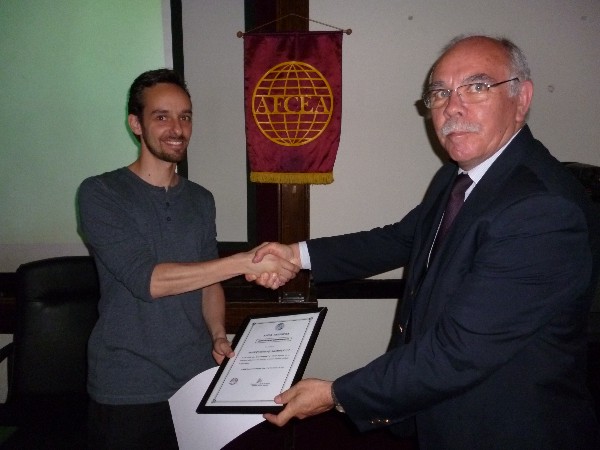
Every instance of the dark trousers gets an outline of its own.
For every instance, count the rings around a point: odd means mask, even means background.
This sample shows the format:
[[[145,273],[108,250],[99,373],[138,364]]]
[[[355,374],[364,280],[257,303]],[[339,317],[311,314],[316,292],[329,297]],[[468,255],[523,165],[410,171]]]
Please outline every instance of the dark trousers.
[[[88,449],[93,450],[132,450],[139,449],[174,450],[178,449],[175,431],[168,402],[133,405],[106,405],[90,400],[88,415]]]

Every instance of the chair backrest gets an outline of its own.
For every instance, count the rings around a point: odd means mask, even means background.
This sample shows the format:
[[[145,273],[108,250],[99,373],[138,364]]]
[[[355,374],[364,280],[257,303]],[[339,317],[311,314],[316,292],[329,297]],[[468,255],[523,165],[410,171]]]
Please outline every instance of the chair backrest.
[[[52,396],[86,396],[87,342],[98,315],[99,284],[93,258],[86,256],[70,256],[53,258],[23,264],[17,269],[16,325],[14,335],[14,352],[9,382],[7,402],[21,397]]]

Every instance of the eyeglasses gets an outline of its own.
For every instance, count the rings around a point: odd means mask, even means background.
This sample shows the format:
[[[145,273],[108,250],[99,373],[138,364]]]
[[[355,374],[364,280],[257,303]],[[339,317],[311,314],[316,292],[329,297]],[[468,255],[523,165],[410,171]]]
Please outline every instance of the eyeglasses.
[[[426,92],[422,97],[426,107],[430,109],[435,109],[445,106],[448,102],[453,92],[457,93],[463,103],[467,104],[478,103],[486,100],[489,96],[489,89],[513,81],[519,81],[518,76],[507,80],[492,84],[480,82],[471,83],[459,86],[454,89],[433,89]]]

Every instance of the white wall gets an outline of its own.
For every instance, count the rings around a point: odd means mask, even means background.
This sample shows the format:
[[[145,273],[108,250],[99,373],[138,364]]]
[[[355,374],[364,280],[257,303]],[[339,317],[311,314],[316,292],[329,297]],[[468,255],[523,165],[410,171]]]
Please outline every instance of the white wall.
[[[331,185],[311,187],[311,238],[371,228],[398,220],[418,202],[440,162],[428,140],[423,119],[414,107],[430,67],[442,46],[455,35],[474,32],[505,35],[521,46],[529,59],[536,88],[530,122],[533,132],[561,160],[600,165],[600,130],[596,112],[600,103],[597,72],[600,56],[600,2],[596,0],[503,0],[457,0],[450,2],[422,0],[310,0],[310,15],[312,19],[342,28],[352,28],[353,34],[344,37],[343,64],[343,108],[341,141],[334,172],[335,182]],[[217,220],[220,237],[226,240],[245,240],[238,230],[245,224],[245,209],[238,208],[244,186],[230,185],[226,175],[231,171],[235,177],[243,176],[239,162],[245,159],[243,115],[239,107],[243,102],[242,43],[234,34],[243,29],[242,0],[183,0],[186,75],[191,86],[195,109],[195,135],[190,154],[190,177],[205,185],[215,193],[219,214]],[[332,378],[364,364],[386,349],[395,300],[319,300],[330,309],[305,375]],[[312,30],[332,30],[327,27],[312,23]],[[398,271],[383,276],[401,276]]]
[[[246,172],[243,87],[243,40],[236,37],[237,31],[244,31],[244,0],[182,0],[185,73],[192,99],[194,111],[194,129],[188,153],[189,178],[209,188],[215,196],[217,207],[217,218],[218,240],[223,241],[247,241],[246,202]]]
[[[397,299],[319,299],[319,305],[329,308],[304,375],[306,377],[313,377],[332,380],[350,371],[362,367],[386,350],[390,339],[390,334],[397,303]]]

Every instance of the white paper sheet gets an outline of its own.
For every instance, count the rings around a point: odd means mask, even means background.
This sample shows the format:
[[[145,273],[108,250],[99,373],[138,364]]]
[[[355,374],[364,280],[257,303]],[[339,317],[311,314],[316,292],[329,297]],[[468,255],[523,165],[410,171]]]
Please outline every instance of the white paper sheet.
[[[261,414],[197,414],[196,410],[218,368],[216,367],[199,374],[187,383],[169,399],[170,407],[174,423],[180,450],[218,450],[247,430],[260,423],[264,420]]]

